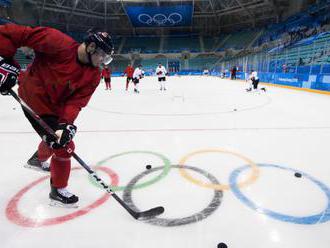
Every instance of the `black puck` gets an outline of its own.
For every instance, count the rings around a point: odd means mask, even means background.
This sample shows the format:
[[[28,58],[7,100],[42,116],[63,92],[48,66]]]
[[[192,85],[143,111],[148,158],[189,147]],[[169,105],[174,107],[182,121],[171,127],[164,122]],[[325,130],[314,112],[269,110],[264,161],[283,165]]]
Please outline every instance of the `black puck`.
[[[217,248],[227,248],[227,245],[224,243],[219,243],[217,246]]]
[[[297,172],[293,175],[295,175],[295,177],[300,178],[302,177],[302,174]]]
[[[237,109],[233,109],[233,111],[237,111]]]
[[[146,165],[146,169],[148,169],[148,170],[152,168],[152,166],[150,165]]]

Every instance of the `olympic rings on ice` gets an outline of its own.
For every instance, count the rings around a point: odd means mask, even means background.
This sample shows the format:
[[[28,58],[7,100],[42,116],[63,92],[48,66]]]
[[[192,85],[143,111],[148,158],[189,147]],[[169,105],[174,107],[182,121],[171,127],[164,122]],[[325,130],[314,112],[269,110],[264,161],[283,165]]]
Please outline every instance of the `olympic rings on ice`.
[[[182,15],[176,12],[173,12],[167,16],[164,14],[159,13],[152,16],[148,15],[150,14],[143,13],[138,15],[137,19],[138,19],[140,23],[150,25],[155,25],[159,26],[172,25],[172,26],[180,23],[183,19]]]
[[[329,187],[306,173],[298,171],[294,169],[270,164],[257,164],[239,153],[217,148],[211,149],[203,149],[191,152],[180,159],[179,165],[171,165],[169,159],[162,155],[151,151],[130,151],[117,154],[108,157],[97,163],[96,169],[105,172],[111,179],[111,186],[113,190],[123,190],[123,200],[134,209],[138,211],[138,209],[132,201],[132,191],[135,189],[146,187],[164,178],[169,172],[171,168],[179,169],[179,173],[186,179],[195,184],[202,187],[214,190],[214,194],[213,198],[206,208],[190,216],[175,219],[157,218],[146,220],[145,222],[150,224],[169,227],[174,226],[184,225],[200,221],[211,215],[221,204],[224,190],[231,190],[239,200],[250,208],[272,218],[285,222],[289,222],[297,224],[316,224],[326,222],[330,220],[330,191]],[[266,167],[272,167],[278,169],[299,172],[305,178],[309,180],[320,188],[327,198],[327,205],[324,210],[317,214],[305,216],[292,216],[273,211],[260,206],[255,203],[242,193],[241,188],[256,181],[259,175],[260,168]],[[25,194],[35,186],[49,178],[49,176],[45,176],[29,184],[18,192],[9,202],[6,209],[6,215],[9,220],[18,225],[29,227],[33,227],[48,226],[62,223],[83,215],[102,204],[111,196],[107,193],[98,199],[93,203],[81,209],[70,214],[54,218],[34,219],[23,215],[19,210],[19,202]],[[118,177],[112,170],[107,167],[101,167],[104,163],[111,159],[122,156],[136,153],[149,154],[158,157],[163,162],[162,166],[157,167],[144,171],[136,176],[125,186],[118,186]],[[208,153],[224,153],[242,159],[247,165],[234,170],[230,175],[229,185],[219,183],[215,176],[199,168],[187,166],[187,161],[196,155]],[[200,181],[194,178],[186,171],[191,170],[200,174],[208,179],[209,183]],[[240,173],[248,169],[252,170],[249,176],[243,181],[237,183]],[[151,179],[142,183],[137,183],[140,179],[157,171],[161,171],[161,173]]]

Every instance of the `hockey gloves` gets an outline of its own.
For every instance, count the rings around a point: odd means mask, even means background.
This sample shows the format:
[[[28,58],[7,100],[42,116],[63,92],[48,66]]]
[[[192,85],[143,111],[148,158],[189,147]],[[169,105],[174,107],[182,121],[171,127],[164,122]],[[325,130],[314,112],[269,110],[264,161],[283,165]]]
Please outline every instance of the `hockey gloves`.
[[[9,90],[16,84],[18,75],[19,75],[19,68],[11,61],[0,56],[0,93],[3,95],[7,95]]]
[[[75,135],[77,128],[76,126],[72,124],[60,123],[57,128],[55,132],[56,136],[57,134],[58,139],[48,136],[43,136],[43,140],[48,144],[48,146],[54,149],[58,149],[64,147],[72,140]]]

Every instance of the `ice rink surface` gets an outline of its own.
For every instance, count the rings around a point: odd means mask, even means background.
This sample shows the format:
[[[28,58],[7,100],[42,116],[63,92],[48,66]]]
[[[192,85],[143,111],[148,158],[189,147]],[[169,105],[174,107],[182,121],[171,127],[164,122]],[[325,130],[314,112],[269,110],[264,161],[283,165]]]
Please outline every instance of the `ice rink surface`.
[[[1,160],[0,195],[0,226],[1,248],[30,248],[43,247],[52,248],[69,247],[154,248],[176,247],[185,248],[216,248],[219,243],[224,243],[230,248],[329,248],[330,240],[330,96],[269,86],[266,93],[244,92],[247,85],[243,82],[196,76],[192,77],[168,77],[167,91],[160,91],[156,77],[148,77],[141,80],[139,94],[133,94],[132,84],[126,93],[124,78],[112,78],[112,91],[106,91],[104,84],[100,84],[89,104],[80,114],[76,122],[78,132],[75,138],[76,151],[107,183],[112,184],[118,195],[134,209],[144,210],[157,206],[164,206],[165,212],[156,218],[145,221],[136,221],[111,197],[93,183],[84,169],[74,160],[68,189],[80,197],[80,207],[76,209],[53,208],[48,205],[49,175],[22,167],[28,158],[35,152],[39,139],[24,116],[18,104],[9,96],[0,96],[0,156]]]

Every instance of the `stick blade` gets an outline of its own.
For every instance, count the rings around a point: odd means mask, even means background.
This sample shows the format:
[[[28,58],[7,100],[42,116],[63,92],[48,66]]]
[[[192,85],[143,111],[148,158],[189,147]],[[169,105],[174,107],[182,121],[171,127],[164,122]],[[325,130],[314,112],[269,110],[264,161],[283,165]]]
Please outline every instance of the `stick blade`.
[[[165,211],[164,207],[160,206],[158,207],[157,207],[150,209],[149,210],[137,213],[135,217],[137,219],[147,219],[155,217],[161,214]]]

